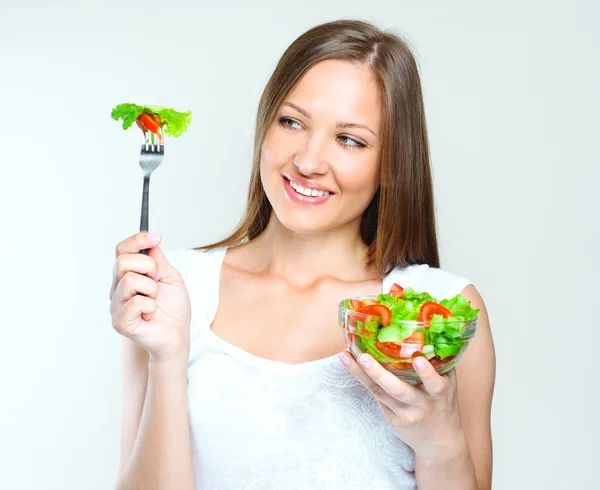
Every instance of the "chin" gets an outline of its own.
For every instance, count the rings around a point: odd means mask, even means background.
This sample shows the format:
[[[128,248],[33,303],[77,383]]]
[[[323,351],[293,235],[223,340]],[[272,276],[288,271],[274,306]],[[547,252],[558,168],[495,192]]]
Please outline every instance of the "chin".
[[[278,210],[274,208],[273,212],[279,222],[283,227],[291,232],[304,235],[324,232],[336,226],[328,220],[319,219],[322,218],[314,215],[318,213],[295,212],[288,210],[284,211]]]

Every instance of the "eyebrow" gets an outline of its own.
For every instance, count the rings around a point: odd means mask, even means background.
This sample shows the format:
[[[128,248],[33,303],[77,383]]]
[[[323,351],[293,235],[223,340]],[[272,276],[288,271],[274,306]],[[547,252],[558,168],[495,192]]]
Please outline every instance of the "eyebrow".
[[[361,128],[365,129],[369,131],[376,137],[378,136],[367,126],[362,124],[347,122],[341,122],[339,121],[334,125],[339,128]],[[293,108],[302,114],[309,119],[311,118],[311,114],[305,110],[294,104],[290,102],[286,102],[282,105],[289,106]]]

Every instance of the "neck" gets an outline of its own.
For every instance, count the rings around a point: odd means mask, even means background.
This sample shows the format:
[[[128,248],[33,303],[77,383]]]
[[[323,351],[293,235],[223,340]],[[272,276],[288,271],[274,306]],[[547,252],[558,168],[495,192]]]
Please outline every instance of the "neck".
[[[274,213],[272,213],[268,225],[262,234],[254,240],[257,249],[262,256],[261,265],[271,273],[288,277],[295,277],[297,281],[305,283],[310,282],[319,277],[328,276],[344,281],[359,281],[374,278],[374,274],[366,269],[365,263],[366,253],[368,249],[360,237],[360,218],[354,222],[339,228],[323,232],[307,234],[301,234],[290,231],[283,226]]]

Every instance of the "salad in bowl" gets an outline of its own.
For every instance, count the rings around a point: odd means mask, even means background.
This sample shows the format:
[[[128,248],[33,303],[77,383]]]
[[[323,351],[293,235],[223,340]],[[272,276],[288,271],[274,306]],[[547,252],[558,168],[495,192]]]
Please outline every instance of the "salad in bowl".
[[[439,374],[444,374],[453,368],[464,353],[470,341],[474,337],[477,327],[479,309],[474,309],[466,298],[459,293],[452,298],[439,301],[426,292],[417,292],[409,287],[405,288],[395,283],[387,294],[347,298],[339,304],[339,323],[344,329],[346,341],[349,349],[355,357],[367,352],[386,369],[400,378],[413,384],[419,383],[420,379],[412,364],[416,356],[426,357]]]

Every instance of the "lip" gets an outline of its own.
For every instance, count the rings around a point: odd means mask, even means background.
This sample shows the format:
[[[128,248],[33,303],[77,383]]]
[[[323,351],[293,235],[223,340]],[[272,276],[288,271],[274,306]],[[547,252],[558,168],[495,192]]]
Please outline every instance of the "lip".
[[[320,186],[313,181],[309,181],[304,179],[300,177],[295,177],[297,176],[292,177],[288,174],[282,174],[287,181],[292,180],[297,183],[301,185],[302,187],[314,189],[321,190],[329,192],[329,194],[334,194],[330,189]]]
[[[327,195],[321,196],[305,196],[295,191],[291,186],[289,179],[285,176],[283,176],[284,191],[291,200],[296,203],[307,206],[316,206],[324,203],[330,199],[334,194],[331,193]],[[319,187],[314,186],[304,186],[300,180],[292,179],[305,187],[316,188],[321,190],[327,190]]]

